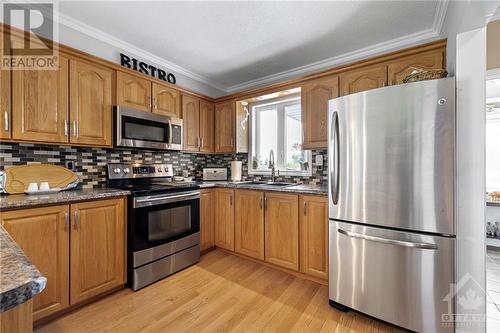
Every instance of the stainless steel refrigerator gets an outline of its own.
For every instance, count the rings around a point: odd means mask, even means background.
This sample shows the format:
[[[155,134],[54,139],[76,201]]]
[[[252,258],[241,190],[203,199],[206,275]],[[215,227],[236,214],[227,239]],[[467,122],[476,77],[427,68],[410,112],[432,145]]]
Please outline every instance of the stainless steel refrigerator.
[[[445,298],[450,291],[450,284],[454,282],[454,249],[455,237],[454,208],[455,130],[455,89],[453,77],[381,88],[337,98],[329,102],[329,252],[329,299],[333,306],[350,308],[408,329],[420,332],[453,332],[454,328],[442,324],[442,315],[451,311]]]

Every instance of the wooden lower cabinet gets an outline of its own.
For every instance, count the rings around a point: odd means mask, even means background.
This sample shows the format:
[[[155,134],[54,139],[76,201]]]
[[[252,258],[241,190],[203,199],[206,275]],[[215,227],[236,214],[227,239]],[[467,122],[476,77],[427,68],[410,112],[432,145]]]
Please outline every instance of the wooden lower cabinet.
[[[214,190],[214,206],[215,242],[216,246],[227,250],[234,251],[234,190],[232,189],[218,188]]]
[[[264,249],[264,192],[251,190],[236,190],[235,221],[235,252],[262,260],[265,260]]]
[[[124,199],[111,199],[79,203],[71,205],[72,227],[71,233],[70,264],[71,273],[70,282],[70,296],[71,304],[79,303],[103,292],[125,284],[125,242],[126,234],[125,230]]]
[[[125,222],[125,198],[118,198],[64,205],[1,212],[0,223],[11,236],[47,280],[46,288],[33,298],[33,320],[38,320],[58,312],[70,306],[119,286],[125,284],[126,258],[125,241],[126,237]]]
[[[328,260],[329,256],[328,235],[328,198],[323,196],[309,195],[301,195],[299,200],[300,230],[300,272],[326,280],[328,279]]]
[[[70,239],[68,218],[69,210],[69,205],[63,205],[40,208],[1,212],[1,224],[32,262],[47,279],[46,287],[42,292],[33,298],[33,319],[36,320],[64,309],[69,305],[69,243]]]
[[[298,204],[298,195],[294,194],[286,194],[282,193],[266,192],[265,197],[265,261],[293,270],[299,270],[299,237]]]
[[[214,195],[212,189],[202,189],[200,195],[200,250],[203,251],[207,249],[211,248],[215,245],[214,240],[214,205],[214,198],[213,200]]]

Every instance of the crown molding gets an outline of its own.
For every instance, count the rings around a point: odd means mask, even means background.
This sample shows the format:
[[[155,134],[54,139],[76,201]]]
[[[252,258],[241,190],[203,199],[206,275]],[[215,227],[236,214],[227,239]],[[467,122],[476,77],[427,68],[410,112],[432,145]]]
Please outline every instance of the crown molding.
[[[235,85],[226,88],[228,93],[234,93],[245,90],[290,79],[295,77],[304,75],[361,60],[393,51],[416,45],[423,42],[429,42],[438,38],[440,36],[432,29],[428,29],[419,32],[404,36],[357,50],[302,66],[285,71]]]
[[[423,30],[387,41],[379,43],[360,49],[291,69],[234,85],[230,86],[225,86],[211,79],[193,72],[168,60],[149,52],[143,50],[134,45],[91,26],[72,17],[67,16],[59,11],[57,13],[57,22],[62,25],[82,33],[88,36],[130,53],[145,60],[164,66],[173,71],[226,93],[230,94],[287,80],[296,77],[320,71],[383,54],[389,52],[413,46],[426,42],[430,42],[439,38],[441,34],[445,20],[448,8],[449,0],[438,0],[432,26],[431,28]],[[490,17],[489,21],[500,19],[500,15]],[[29,0],[19,0],[21,3]]]
[[[93,27],[74,18],[58,12],[58,23],[65,26],[82,33],[97,40],[99,40],[115,47],[118,49],[126,51],[138,57],[166,67],[173,71],[222,91],[226,92],[227,88],[224,86],[208,78],[195,73],[185,68],[165,59],[147,51],[142,50],[136,46],[109,34],[99,29]]]
[[[436,11],[434,17],[432,28],[420,31],[360,49],[340,55],[288,70],[228,87],[225,91],[230,94],[286,80],[319,71],[376,56],[385,53],[417,45],[424,42],[429,42],[438,38],[441,34],[446,16],[449,0],[442,0],[437,3]]]

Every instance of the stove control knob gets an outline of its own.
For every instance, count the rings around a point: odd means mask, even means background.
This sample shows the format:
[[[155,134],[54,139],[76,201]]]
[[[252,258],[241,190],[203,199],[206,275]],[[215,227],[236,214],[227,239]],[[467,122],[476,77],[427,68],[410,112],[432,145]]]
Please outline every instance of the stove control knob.
[[[124,168],[123,171],[126,175],[127,174],[130,172],[130,169],[128,168]]]
[[[168,172],[169,170],[168,166],[167,168],[166,166],[164,169],[165,172]]]
[[[159,167],[157,170],[157,172],[162,172],[162,169]]]
[[[119,168],[114,168],[113,171],[115,174],[119,174],[121,171],[121,169]]]

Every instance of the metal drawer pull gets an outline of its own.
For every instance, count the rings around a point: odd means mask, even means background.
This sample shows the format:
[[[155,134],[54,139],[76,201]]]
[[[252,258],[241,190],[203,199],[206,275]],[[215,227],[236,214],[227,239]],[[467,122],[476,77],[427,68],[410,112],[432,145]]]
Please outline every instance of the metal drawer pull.
[[[259,202],[259,204],[261,211],[263,208],[263,199],[261,195]]]
[[[349,237],[367,240],[377,242],[395,245],[400,246],[413,248],[428,249],[436,250],[438,248],[436,244],[420,242],[415,242],[405,241],[374,236],[361,234],[359,233],[344,230],[339,228],[338,232]]]
[[[304,201],[304,205],[303,214],[305,217],[307,214],[307,203],[308,202]]]

